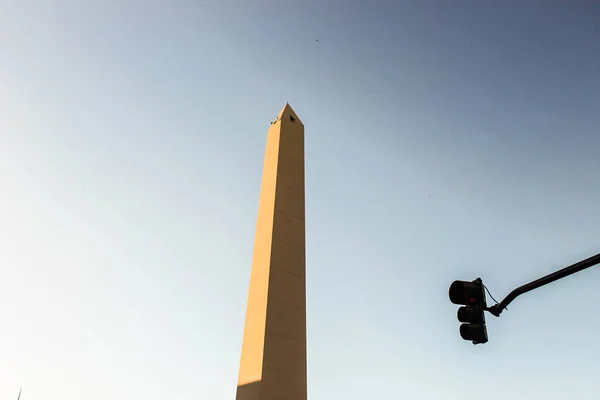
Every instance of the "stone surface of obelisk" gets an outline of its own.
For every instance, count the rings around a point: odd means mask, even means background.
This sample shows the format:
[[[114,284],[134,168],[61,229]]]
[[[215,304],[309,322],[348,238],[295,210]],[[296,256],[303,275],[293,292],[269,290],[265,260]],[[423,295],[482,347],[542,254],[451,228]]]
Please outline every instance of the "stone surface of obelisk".
[[[305,221],[304,126],[288,103],[268,129],[251,273],[236,400],[307,400],[306,359],[306,297],[305,274]]]

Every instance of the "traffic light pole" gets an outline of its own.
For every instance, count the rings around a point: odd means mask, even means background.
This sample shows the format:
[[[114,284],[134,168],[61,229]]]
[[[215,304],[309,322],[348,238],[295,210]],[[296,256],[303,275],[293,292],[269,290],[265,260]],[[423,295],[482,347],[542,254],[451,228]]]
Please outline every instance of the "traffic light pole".
[[[567,267],[526,284],[519,287],[510,292],[501,302],[486,309],[494,316],[499,317],[503,310],[513,301],[519,296],[523,294],[568,276],[576,273],[593,266],[600,264],[600,254],[596,255]]]

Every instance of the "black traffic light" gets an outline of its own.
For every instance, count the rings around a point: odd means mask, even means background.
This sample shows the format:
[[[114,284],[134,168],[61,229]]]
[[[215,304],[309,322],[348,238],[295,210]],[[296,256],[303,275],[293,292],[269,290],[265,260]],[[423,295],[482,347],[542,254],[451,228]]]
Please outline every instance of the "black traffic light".
[[[488,341],[484,312],[487,307],[484,288],[482,280],[479,278],[471,282],[463,281],[454,281],[451,285],[449,291],[449,296],[450,300],[453,304],[464,305],[458,309],[457,316],[459,321],[463,323],[460,327],[460,335],[465,340],[472,341],[473,344],[482,344]]]

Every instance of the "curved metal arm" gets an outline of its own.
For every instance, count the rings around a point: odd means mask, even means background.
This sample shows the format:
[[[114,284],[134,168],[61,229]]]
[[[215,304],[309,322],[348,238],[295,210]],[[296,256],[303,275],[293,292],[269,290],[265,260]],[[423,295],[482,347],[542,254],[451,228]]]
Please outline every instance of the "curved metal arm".
[[[509,304],[519,296],[525,293],[580,271],[598,264],[600,264],[600,254],[596,255],[567,267],[526,284],[515,289],[506,296],[500,303],[486,309],[494,316],[499,317],[501,313],[507,306]]]

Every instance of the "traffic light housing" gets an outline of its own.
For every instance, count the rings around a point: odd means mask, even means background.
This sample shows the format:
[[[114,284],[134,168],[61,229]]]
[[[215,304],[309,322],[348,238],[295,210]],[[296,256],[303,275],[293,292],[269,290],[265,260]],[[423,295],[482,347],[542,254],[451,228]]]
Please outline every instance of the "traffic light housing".
[[[449,291],[449,296],[450,300],[453,304],[462,305],[458,310],[457,315],[458,319],[462,324],[460,327],[460,334],[463,339],[470,341],[474,344],[482,344],[488,341],[484,312],[487,307],[483,281],[479,278],[471,282],[465,281],[454,281],[451,285]]]

